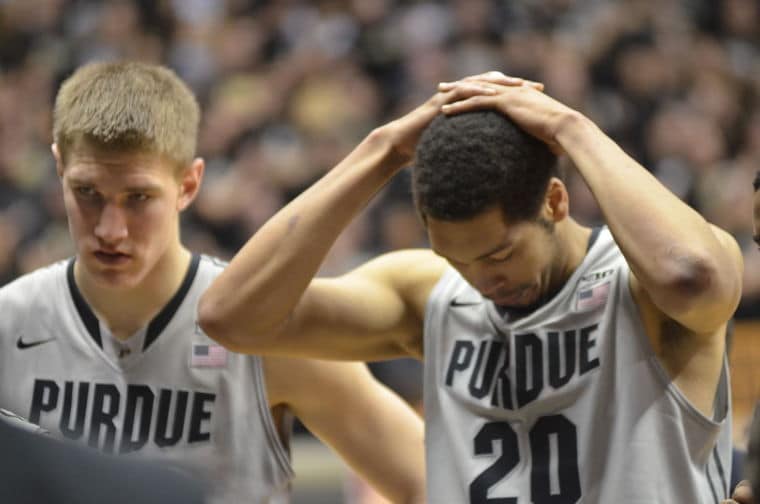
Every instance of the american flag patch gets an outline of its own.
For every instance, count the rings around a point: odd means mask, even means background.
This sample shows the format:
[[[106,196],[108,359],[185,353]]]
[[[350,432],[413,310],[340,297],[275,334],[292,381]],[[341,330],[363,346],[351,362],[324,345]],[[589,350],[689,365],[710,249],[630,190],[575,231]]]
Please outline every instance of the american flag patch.
[[[220,345],[214,344],[193,343],[192,348],[192,352],[190,362],[190,367],[206,367],[215,368],[226,367],[227,363],[227,357],[228,353],[226,349]]]
[[[607,282],[579,291],[577,295],[576,311],[586,311],[594,309],[605,304],[609,295],[610,287],[610,282]]]

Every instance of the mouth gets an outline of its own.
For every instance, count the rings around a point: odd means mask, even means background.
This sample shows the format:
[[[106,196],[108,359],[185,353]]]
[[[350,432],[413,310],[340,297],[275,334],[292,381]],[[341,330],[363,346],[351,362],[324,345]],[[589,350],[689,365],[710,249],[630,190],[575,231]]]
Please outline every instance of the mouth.
[[[526,286],[517,289],[509,290],[498,290],[484,296],[486,297],[499,306],[517,306],[531,304],[530,295],[533,291],[532,286]]]
[[[105,265],[112,266],[116,266],[124,264],[130,260],[130,256],[126,254],[119,252],[115,252],[99,250],[93,253],[93,254],[99,262]]]

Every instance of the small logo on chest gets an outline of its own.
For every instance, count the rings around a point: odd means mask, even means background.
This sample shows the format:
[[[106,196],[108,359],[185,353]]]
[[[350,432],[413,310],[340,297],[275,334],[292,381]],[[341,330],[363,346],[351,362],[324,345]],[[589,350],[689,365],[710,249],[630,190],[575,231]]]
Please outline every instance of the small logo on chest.
[[[190,358],[190,367],[195,368],[222,368],[227,366],[228,351],[222,346],[217,344],[197,343],[193,343]]]
[[[31,340],[25,340],[21,334],[18,339],[16,345],[19,350],[24,350],[48,343],[54,341],[57,337],[51,337],[43,339]]]

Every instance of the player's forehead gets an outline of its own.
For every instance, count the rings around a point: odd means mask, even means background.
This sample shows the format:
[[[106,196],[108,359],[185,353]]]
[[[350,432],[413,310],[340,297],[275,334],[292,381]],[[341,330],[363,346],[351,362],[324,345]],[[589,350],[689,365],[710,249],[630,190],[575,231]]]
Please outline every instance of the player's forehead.
[[[525,223],[513,224],[507,223],[501,214],[501,210],[497,208],[482,213],[471,219],[456,221],[451,221],[432,219],[427,219],[427,228],[431,247],[441,256],[463,263],[468,263],[515,246],[528,236]]]
[[[92,184],[105,184],[152,185],[161,185],[174,175],[174,166],[164,158],[151,152],[110,150],[83,146],[70,153],[64,167],[64,177],[70,182],[78,182]]]

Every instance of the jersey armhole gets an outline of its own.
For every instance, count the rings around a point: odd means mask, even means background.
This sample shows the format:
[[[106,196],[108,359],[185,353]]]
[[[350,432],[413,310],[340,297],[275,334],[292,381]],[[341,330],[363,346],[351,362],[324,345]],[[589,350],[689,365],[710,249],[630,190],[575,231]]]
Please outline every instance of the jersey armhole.
[[[656,355],[643,324],[640,308],[635,301],[631,288],[630,279],[631,271],[627,264],[622,270],[621,281],[622,285],[621,292],[624,307],[636,315],[637,319],[642,326],[640,333],[636,338],[648,357],[650,364],[667,391],[683,409],[707,428],[714,428],[720,425],[728,419],[730,411],[730,381],[727,366],[727,356],[724,351],[723,363],[721,367],[721,374],[715,392],[715,396],[713,400],[713,414],[709,417],[702,413],[686,396],[675,383]]]
[[[293,479],[295,475],[290,458],[290,448],[284,444],[280,437],[270,410],[268,397],[266,391],[266,384],[261,357],[257,356],[250,356],[254,360],[255,376],[256,380],[255,387],[256,391],[258,408],[261,419],[266,431],[266,435],[270,450],[274,454],[283,473],[289,482]],[[292,422],[292,416],[285,415],[283,422]],[[289,430],[291,426],[287,426]]]

